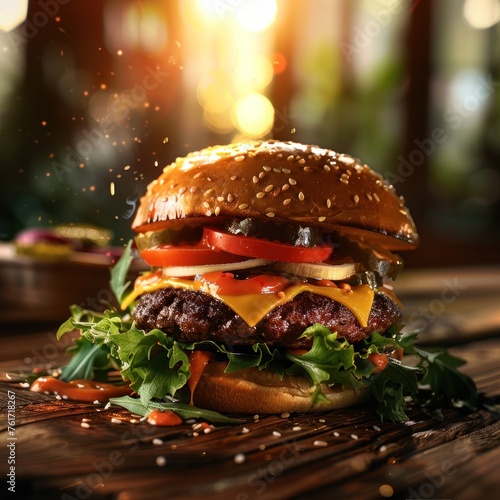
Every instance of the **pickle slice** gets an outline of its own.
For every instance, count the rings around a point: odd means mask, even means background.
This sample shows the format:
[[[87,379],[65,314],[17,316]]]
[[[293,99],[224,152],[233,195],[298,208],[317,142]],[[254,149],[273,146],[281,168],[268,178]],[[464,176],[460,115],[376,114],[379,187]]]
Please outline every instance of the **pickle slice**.
[[[356,262],[360,262],[366,270],[375,272],[382,277],[388,277],[394,280],[396,279],[403,267],[403,259],[398,255],[390,252],[379,247],[370,246],[359,241],[352,240],[344,236],[336,235],[332,239],[337,243],[335,247],[335,255],[338,257],[350,257]]]
[[[246,218],[244,219],[231,219],[225,222],[225,230],[231,234],[257,237],[267,239],[271,241],[277,241],[303,247],[313,247],[323,243],[319,229],[312,227],[277,222],[265,221],[255,218]]]
[[[165,244],[178,245],[182,243],[193,243],[198,241],[201,239],[203,228],[200,226],[185,226],[181,228],[170,228],[160,231],[151,231],[139,234],[134,238],[139,251]]]

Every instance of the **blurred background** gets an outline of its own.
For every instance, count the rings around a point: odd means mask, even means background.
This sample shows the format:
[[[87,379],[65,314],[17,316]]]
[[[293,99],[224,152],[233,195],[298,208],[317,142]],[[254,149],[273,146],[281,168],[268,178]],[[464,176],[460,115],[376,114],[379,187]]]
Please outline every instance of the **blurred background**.
[[[422,244],[417,251],[404,255],[408,267],[425,267],[500,263],[500,0],[92,0],[0,0],[0,240],[11,240],[22,228],[70,223],[87,223],[110,229],[118,246],[132,237],[130,226],[138,198],[166,164],[183,155],[206,146],[248,139],[272,138],[312,143],[356,156],[384,175],[405,198],[420,230]]]

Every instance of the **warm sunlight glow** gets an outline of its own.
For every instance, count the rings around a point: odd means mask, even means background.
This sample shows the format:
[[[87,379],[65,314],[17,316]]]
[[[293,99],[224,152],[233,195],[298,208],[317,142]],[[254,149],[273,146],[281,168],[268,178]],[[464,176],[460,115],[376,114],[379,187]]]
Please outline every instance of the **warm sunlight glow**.
[[[269,99],[261,94],[256,93],[252,93],[239,100],[235,107],[235,125],[242,133],[252,137],[261,137],[268,133],[272,128],[274,119],[274,109]]]
[[[28,9],[28,0],[0,0],[0,29],[6,32],[9,32],[18,26],[26,20]]]
[[[480,29],[484,29],[489,28],[495,24],[500,20],[500,0],[466,0],[463,9],[463,13],[465,18],[472,27]]]
[[[258,32],[262,31],[271,25],[274,21],[276,17],[277,7],[275,0],[247,0],[241,2],[236,8],[236,17],[243,28],[251,32]]]

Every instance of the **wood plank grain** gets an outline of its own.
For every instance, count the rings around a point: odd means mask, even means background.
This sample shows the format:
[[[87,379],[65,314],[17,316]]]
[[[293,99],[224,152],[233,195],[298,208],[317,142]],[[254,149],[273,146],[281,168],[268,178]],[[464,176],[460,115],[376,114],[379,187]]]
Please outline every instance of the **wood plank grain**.
[[[18,383],[3,381],[0,386],[4,416],[6,412],[6,390],[16,391],[17,478],[27,498],[32,494],[42,498],[110,498],[151,500],[160,498],[186,499],[201,496],[205,498],[265,499],[298,498],[339,498],[372,499],[381,497],[381,491],[389,491],[394,498],[451,498],[472,490],[464,474],[472,474],[484,496],[496,479],[500,458],[497,450],[500,443],[500,425],[495,414],[482,410],[471,413],[463,409],[447,409],[441,422],[417,410],[410,411],[410,422],[403,424],[380,422],[368,406],[313,415],[267,416],[247,416],[243,424],[227,427],[217,426],[208,433],[196,436],[190,423],[174,428],[155,427],[140,421],[121,409],[59,400],[21,388]],[[500,338],[452,349],[454,353],[469,360],[466,370],[490,396],[498,395]],[[6,442],[6,419],[2,417],[0,424],[0,441]],[[0,370],[12,366],[8,361],[0,365]],[[435,491],[431,497],[424,497],[432,487]]]

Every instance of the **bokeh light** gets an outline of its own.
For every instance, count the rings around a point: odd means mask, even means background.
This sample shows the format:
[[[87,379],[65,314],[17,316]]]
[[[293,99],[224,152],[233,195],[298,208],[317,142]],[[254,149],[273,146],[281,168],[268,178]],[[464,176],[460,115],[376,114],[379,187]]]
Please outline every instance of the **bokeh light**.
[[[257,93],[253,93],[244,97],[238,101],[235,107],[235,116],[234,114],[235,126],[243,133],[250,137],[261,137],[268,133],[272,128],[274,120],[274,109],[268,98],[261,94]]]
[[[463,11],[464,17],[471,26],[478,29],[484,29],[489,28],[500,21],[500,0],[466,0],[464,4]]]
[[[248,31],[256,33],[262,31],[270,26],[275,21],[277,10],[276,0],[246,0],[238,4],[235,8],[235,15],[241,26]]]
[[[26,20],[28,9],[28,0],[0,0],[0,29],[6,32],[9,32],[18,26]]]

